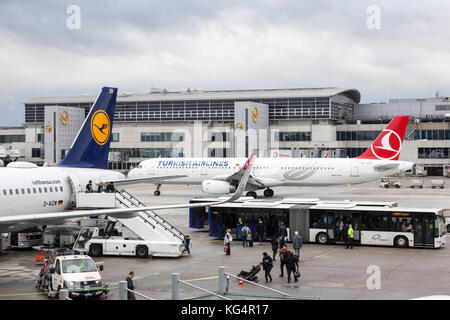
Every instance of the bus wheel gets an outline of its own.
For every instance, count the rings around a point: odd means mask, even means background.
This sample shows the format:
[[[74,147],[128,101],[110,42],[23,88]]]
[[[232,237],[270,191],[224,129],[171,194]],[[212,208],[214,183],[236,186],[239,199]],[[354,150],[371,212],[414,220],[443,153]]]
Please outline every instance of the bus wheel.
[[[405,248],[408,247],[408,239],[406,237],[402,236],[399,236],[394,239],[394,243],[395,247]]]
[[[148,248],[145,246],[137,246],[136,249],[136,256],[142,258],[147,258],[148,256]]]
[[[326,233],[322,232],[316,235],[316,242],[319,244],[326,244],[328,241],[328,237]]]
[[[98,244],[92,244],[89,248],[89,255],[96,257],[98,257],[102,255],[102,246]]]

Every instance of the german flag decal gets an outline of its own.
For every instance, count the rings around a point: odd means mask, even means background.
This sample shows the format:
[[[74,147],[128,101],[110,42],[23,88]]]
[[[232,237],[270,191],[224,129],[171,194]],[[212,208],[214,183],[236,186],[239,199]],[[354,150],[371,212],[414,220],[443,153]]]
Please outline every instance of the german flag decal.
[[[58,205],[62,205],[63,204],[63,200],[59,200],[58,203]]]

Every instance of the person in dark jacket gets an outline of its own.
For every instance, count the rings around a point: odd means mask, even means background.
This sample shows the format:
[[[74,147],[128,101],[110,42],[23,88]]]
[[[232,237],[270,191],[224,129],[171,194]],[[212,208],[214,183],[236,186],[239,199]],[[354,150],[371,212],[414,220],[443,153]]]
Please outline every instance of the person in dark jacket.
[[[184,245],[184,249],[183,249],[182,253],[183,255],[185,251],[186,252],[190,255],[190,248],[189,250],[190,242],[191,240],[189,235],[186,235],[184,238],[183,245]]]
[[[262,245],[262,240],[264,237],[264,224],[262,220],[260,218],[257,225],[257,233],[259,244]]]
[[[293,246],[295,253],[298,257],[300,257],[300,253],[299,253],[302,246],[302,238],[299,234],[298,231],[295,231],[294,236],[292,242],[293,242]]]
[[[269,278],[271,283],[272,282],[272,278],[270,274],[271,271],[273,266],[272,259],[265,251],[263,254],[262,266],[263,264],[263,269],[265,273],[265,277],[266,283],[269,282]]]
[[[285,257],[287,252],[289,251],[286,245],[285,245],[279,250],[280,260],[280,273],[279,277],[284,277],[284,266],[286,265],[286,261]]]
[[[273,254],[273,261],[276,261],[276,256],[278,249],[279,244],[278,242],[278,238],[274,235],[272,238],[271,243]]]
[[[283,221],[280,222],[279,231],[279,236],[282,236],[285,242],[286,240],[287,242],[287,235],[288,237],[287,230],[286,226],[285,226]]]
[[[288,283],[290,283],[291,279],[291,273],[293,273],[295,282],[299,281],[298,280],[296,274],[297,269],[298,271],[298,258],[292,252],[288,251],[285,254],[285,261],[288,277]]]
[[[93,189],[92,180],[89,180],[87,186],[86,184],[85,192],[88,193],[92,193],[93,191]]]
[[[134,271],[130,271],[129,274],[130,275],[126,278],[127,284],[127,288],[130,290],[134,290],[136,289],[136,285],[135,287],[133,280],[134,275]],[[134,292],[127,291],[128,296],[128,300],[136,300],[136,296],[135,296]]]

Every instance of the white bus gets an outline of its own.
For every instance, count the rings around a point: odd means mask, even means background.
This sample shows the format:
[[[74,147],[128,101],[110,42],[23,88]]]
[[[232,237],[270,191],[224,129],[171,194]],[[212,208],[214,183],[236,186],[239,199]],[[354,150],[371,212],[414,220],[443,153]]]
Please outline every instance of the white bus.
[[[341,220],[344,224],[352,224],[354,231],[354,244],[405,247],[418,247],[439,248],[445,246],[446,224],[443,209],[387,207],[353,206],[329,206],[320,204],[309,208],[305,223],[309,228],[303,229],[303,233],[309,235],[308,241],[322,244],[331,243],[344,243],[345,236],[339,227]]]

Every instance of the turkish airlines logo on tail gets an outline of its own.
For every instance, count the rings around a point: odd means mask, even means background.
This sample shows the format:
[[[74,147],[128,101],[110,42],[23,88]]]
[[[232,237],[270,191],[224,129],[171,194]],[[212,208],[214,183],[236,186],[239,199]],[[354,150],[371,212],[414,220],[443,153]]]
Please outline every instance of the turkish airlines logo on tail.
[[[384,129],[378,138],[371,146],[371,150],[375,157],[381,160],[390,160],[396,158],[399,154],[401,150],[402,144],[402,140],[398,134],[394,131],[389,129]]]

